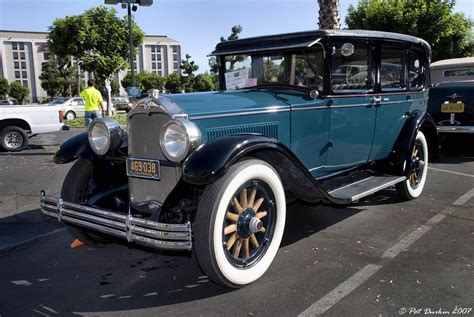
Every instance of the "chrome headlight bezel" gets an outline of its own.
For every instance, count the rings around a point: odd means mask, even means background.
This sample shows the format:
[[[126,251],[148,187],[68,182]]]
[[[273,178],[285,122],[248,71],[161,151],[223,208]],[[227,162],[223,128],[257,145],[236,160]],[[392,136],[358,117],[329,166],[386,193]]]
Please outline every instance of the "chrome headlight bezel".
[[[175,162],[181,162],[193,151],[202,144],[201,133],[198,127],[192,122],[186,119],[182,118],[177,118],[168,121],[161,130],[160,137],[160,145],[163,153],[168,160]],[[166,132],[172,125],[176,125],[182,130],[185,141],[184,147],[179,155],[171,155],[167,148],[167,144],[165,140]]]
[[[117,149],[123,142],[125,137],[125,132],[121,125],[115,120],[108,118],[95,118],[90,124],[88,130],[88,136],[89,144],[92,149],[96,154],[101,156],[106,154]],[[106,138],[106,142],[104,146],[99,148],[94,141],[94,135],[93,137],[94,129],[98,128],[99,127],[104,129],[103,137]]]

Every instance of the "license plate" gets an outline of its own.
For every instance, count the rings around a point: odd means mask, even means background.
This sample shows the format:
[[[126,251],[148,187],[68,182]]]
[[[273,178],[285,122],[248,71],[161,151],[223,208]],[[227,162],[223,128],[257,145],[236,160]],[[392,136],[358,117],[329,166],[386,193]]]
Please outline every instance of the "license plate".
[[[144,178],[151,179],[160,180],[160,160],[154,160],[134,158],[127,158],[127,175],[133,177]]]
[[[458,103],[443,103],[441,106],[441,112],[446,113],[463,113],[464,111],[464,103],[460,102],[456,102]]]

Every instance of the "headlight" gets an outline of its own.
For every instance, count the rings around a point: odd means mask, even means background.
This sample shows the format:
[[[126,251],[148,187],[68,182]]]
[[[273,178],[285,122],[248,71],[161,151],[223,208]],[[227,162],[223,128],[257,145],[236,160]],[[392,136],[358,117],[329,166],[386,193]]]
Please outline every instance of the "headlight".
[[[123,142],[125,135],[124,131],[120,124],[116,121],[112,119],[106,118],[105,119],[99,118],[95,118],[91,123],[88,130],[88,135],[89,143],[94,152],[99,155],[104,155],[108,152],[117,149]]]
[[[179,119],[171,120],[165,124],[161,132],[160,143],[164,155],[170,160],[176,162],[182,161],[189,153],[191,151],[198,147],[201,143],[201,136],[200,131],[195,124],[185,119]]]

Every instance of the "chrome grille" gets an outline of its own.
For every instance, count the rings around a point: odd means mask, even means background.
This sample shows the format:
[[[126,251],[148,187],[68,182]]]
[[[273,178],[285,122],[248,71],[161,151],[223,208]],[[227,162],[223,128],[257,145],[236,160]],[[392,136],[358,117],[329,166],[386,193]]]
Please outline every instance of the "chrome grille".
[[[160,108],[154,108],[150,109],[138,109],[130,114],[128,118],[129,157],[134,158],[161,160],[161,177],[160,181],[129,177],[130,201],[136,207],[146,202],[153,201],[163,203],[166,198],[179,181],[180,174],[178,168],[171,166],[166,166],[167,161],[160,147],[160,136],[161,130],[165,123],[170,120],[170,116]]]

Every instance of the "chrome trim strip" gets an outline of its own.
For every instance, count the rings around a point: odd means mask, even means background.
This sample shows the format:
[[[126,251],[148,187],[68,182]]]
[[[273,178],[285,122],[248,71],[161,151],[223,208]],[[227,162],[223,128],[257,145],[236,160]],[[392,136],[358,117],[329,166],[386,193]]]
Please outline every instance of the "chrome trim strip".
[[[292,110],[288,107],[284,107],[286,108],[277,108],[261,110],[253,111],[240,112],[236,113],[225,114],[211,115],[193,116],[188,119],[191,120],[197,120],[208,119],[217,118],[230,117],[241,116],[250,115],[265,114],[270,113],[285,112],[289,112]]]
[[[195,120],[208,119],[240,116],[261,114],[277,112],[302,111],[338,108],[362,107],[375,106],[382,106],[388,104],[398,104],[408,102],[425,101],[429,98],[423,98],[419,99],[412,99],[396,101],[388,102],[383,102],[380,104],[373,104],[370,100],[366,103],[360,104],[335,105],[329,106],[316,106],[312,107],[290,108],[269,109],[257,111],[250,111],[227,114],[210,115],[194,116],[189,117],[189,120]],[[298,105],[292,105],[292,107],[297,107]]]
[[[80,205],[68,202],[64,202],[60,199],[49,197],[48,198],[42,190],[40,204],[42,213],[52,217],[58,218],[59,222],[63,220],[67,222],[125,239],[131,242],[133,241],[146,246],[163,249],[178,250],[191,250],[192,246],[191,233],[191,226],[189,222],[185,224],[166,224],[138,218],[132,216]],[[61,217],[57,216],[61,213]]]
[[[474,126],[437,126],[437,130],[438,132],[447,133],[474,133]]]

